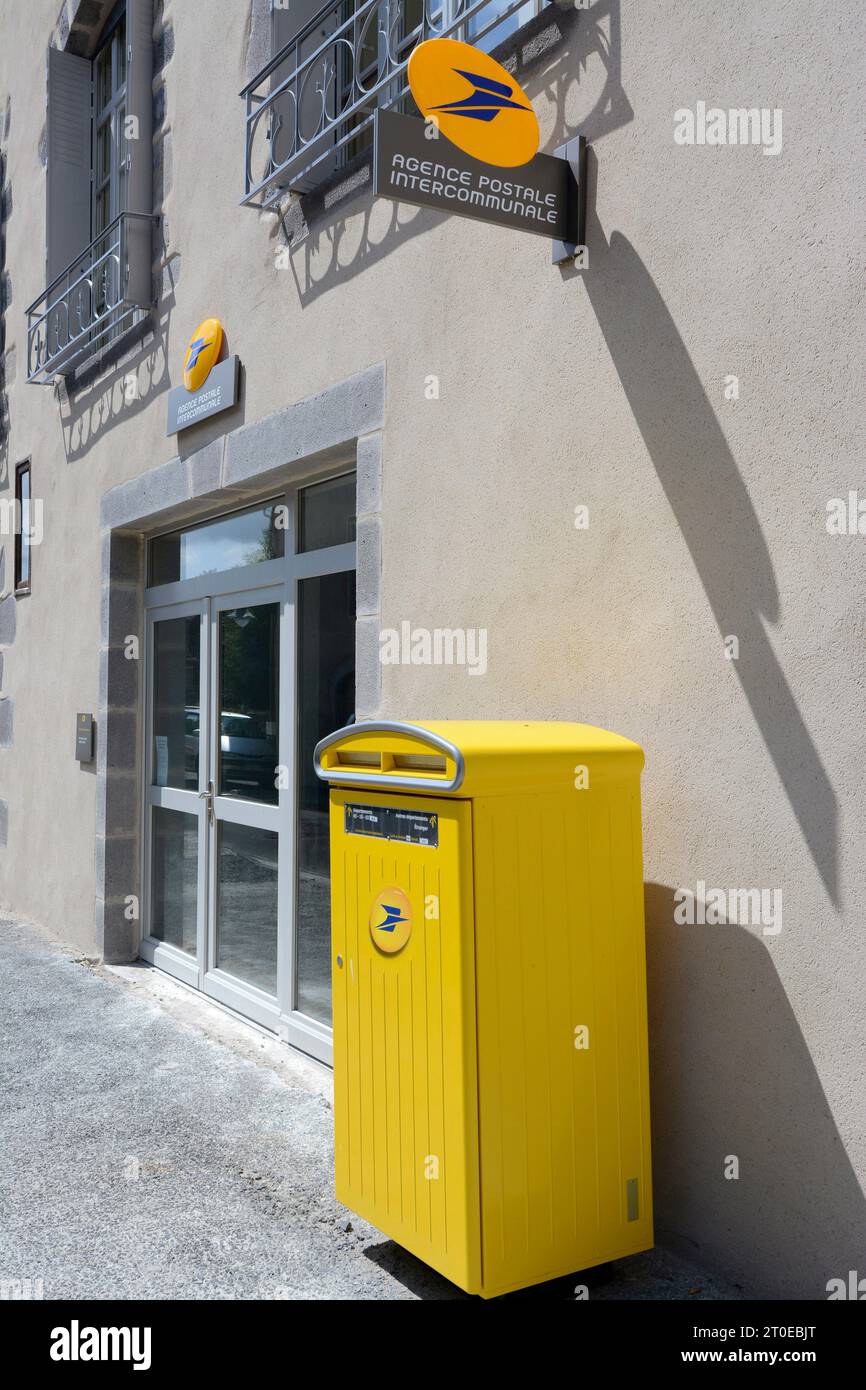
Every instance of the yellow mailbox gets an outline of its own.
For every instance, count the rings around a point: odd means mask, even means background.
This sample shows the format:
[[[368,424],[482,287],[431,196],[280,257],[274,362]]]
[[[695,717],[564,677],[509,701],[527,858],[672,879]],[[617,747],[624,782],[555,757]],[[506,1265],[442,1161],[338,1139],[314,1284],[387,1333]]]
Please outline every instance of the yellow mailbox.
[[[490,1297],[647,1249],[652,1245],[650,1133],[640,800],[641,748],[621,736],[575,722],[364,722],[340,730],[318,743],[316,773],[331,784],[330,807],[336,1188],[339,1200],[470,1293]]]

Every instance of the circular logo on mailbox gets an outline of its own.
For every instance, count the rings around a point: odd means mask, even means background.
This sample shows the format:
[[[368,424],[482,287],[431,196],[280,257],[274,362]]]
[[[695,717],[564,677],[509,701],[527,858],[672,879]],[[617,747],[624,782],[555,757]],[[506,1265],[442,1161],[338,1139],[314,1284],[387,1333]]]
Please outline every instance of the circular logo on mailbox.
[[[386,954],[395,954],[406,945],[411,935],[412,927],[412,908],[406,893],[400,888],[393,886],[382,890],[374,900],[370,911],[369,924],[371,938],[378,949]]]
[[[537,153],[540,137],[539,126],[531,102],[511,74],[489,55],[461,41],[446,38],[427,40],[416,46],[409,59],[408,78],[413,97],[423,116],[435,121],[440,133],[465,153],[486,163],[502,167],[515,167],[527,163]]]

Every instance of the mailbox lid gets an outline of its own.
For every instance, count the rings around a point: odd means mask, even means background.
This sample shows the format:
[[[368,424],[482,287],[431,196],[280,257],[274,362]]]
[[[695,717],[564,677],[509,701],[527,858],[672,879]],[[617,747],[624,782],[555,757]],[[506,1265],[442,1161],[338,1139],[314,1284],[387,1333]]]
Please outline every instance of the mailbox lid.
[[[336,731],[317,744],[314,761],[318,777],[340,786],[363,786],[456,797],[564,790],[585,767],[591,786],[639,775],[644,763],[643,749],[631,740],[594,726],[564,721],[363,721]]]

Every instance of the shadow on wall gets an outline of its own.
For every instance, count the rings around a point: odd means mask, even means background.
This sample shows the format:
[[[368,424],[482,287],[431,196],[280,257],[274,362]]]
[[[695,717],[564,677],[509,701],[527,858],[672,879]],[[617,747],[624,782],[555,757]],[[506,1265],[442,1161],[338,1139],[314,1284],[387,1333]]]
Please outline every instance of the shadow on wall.
[[[866,1247],[866,1200],[848,1159],[811,1058],[772,961],[772,938],[761,938],[736,925],[675,925],[673,888],[648,883],[646,903],[654,1184],[657,1240],[678,1247],[693,1260],[708,1256],[754,1297],[825,1299],[827,1280],[862,1269]],[[739,1159],[739,1179],[724,1178],[727,1156]],[[748,1232],[746,1245],[736,1241],[731,1232]],[[686,1233],[702,1232],[701,1245]]]
[[[699,575],[722,636],[737,635],[740,649],[736,672],[828,895],[838,907],[838,813],[834,791],[765,630],[764,620],[777,624],[782,609],[769,551],[758,518],[725,437],[683,341],[645,265],[627,238],[613,231],[608,242],[593,209],[597,166],[590,150],[588,158],[588,212],[587,242],[592,270],[584,275],[584,285],[635,419]]]
[[[556,115],[544,148],[553,149],[579,130],[590,139],[598,139],[634,119],[620,80],[620,0],[599,0],[590,11],[562,11],[550,6],[514,36],[493,50],[496,57],[519,77],[533,98],[542,92]],[[438,226],[448,215],[383,199],[369,202],[372,173],[369,154],[365,154],[335,182],[291,205],[285,221],[280,224],[291,251],[290,262],[299,300],[304,306],[380,261],[403,243]],[[369,198],[362,211],[349,206],[362,194]]]
[[[168,331],[168,316],[165,312],[158,322],[153,321],[134,329],[126,336],[134,345],[121,356],[106,376],[104,355],[96,364],[91,377],[78,377],[68,391],[59,390],[60,420],[67,463],[72,463],[84,457],[97,439],[121,419],[128,421],[145,409],[155,395],[167,388],[169,376],[165,345]],[[146,333],[143,343],[135,344],[135,336],[141,337],[141,327]]]

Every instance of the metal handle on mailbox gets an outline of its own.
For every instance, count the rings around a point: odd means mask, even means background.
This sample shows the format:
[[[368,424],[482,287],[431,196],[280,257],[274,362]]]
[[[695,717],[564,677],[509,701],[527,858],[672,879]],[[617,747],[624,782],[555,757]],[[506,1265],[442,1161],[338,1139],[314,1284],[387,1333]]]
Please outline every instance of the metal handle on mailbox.
[[[424,791],[430,793],[456,791],[463,782],[465,771],[463,755],[457,747],[442,736],[424,728],[400,721],[363,721],[340,729],[322,739],[316,746],[314,753],[314,771],[322,781]],[[449,780],[430,777],[404,776],[397,773],[375,772],[345,768],[324,768],[321,761],[322,755],[335,744],[351,737],[368,733],[390,733],[407,734],[428,744],[452,759],[455,769],[454,774]]]

